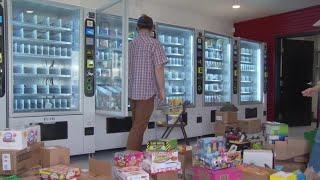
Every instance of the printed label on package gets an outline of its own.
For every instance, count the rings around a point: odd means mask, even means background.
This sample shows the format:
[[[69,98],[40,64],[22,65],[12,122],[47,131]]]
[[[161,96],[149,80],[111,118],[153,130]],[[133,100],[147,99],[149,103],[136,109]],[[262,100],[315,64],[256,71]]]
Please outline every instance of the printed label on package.
[[[12,170],[11,167],[11,161],[10,154],[2,154],[2,170],[4,171],[8,171]]]

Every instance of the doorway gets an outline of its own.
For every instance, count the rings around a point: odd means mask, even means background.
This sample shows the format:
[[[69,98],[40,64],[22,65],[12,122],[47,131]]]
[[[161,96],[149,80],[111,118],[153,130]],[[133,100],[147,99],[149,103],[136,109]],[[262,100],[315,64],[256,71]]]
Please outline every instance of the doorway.
[[[287,124],[290,126],[307,126],[311,125],[312,120],[316,118],[317,108],[317,96],[310,98],[303,97],[301,94],[303,90],[314,85],[319,79],[318,58],[318,50],[320,50],[320,36],[316,35],[310,35],[312,36],[296,37],[283,37],[277,39],[277,45],[276,68],[277,75],[276,82],[276,121],[282,122]]]

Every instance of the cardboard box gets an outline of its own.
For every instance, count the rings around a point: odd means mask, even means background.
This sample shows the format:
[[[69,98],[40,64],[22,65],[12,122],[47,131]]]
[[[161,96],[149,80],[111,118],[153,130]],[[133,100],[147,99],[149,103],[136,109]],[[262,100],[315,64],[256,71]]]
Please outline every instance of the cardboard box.
[[[178,173],[176,172],[165,172],[163,173],[159,173],[150,177],[152,178],[150,179],[155,180],[178,180]]]
[[[262,131],[262,125],[260,120],[256,119],[251,119],[253,120],[240,120],[238,121],[239,125],[239,129],[240,128],[242,132],[244,132],[248,134],[258,133]]]
[[[181,170],[181,163],[179,161],[175,162],[163,163],[152,163],[150,160],[146,159],[145,159],[142,164],[142,168],[147,172],[153,175],[154,174],[165,172],[173,171],[177,171]]]
[[[81,174],[79,180],[112,180],[112,165],[109,163],[108,162],[94,159],[90,159],[89,162],[89,171]]]
[[[289,129],[287,124],[275,122],[268,122],[264,124],[266,132],[265,131],[266,135],[273,135],[288,136],[288,129]]]
[[[279,172],[278,172],[274,174],[273,173],[270,177],[270,180],[296,180],[296,175],[295,175],[292,173],[288,173],[281,171]]]
[[[252,164],[261,167],[265,167],[266,164],[269,168],[273,168],[273,161],[274,157],[273,156],[273,152],[270,150],[244,150],[243,155],[243,163],[248,164]]]
[[[20,129],[22,130],[8,130],[0,131],[0,149],[20,150],[24,149],[28,146],[27,139],[27,131],[24,129]]]
[[[149,180],[149,174],[144,171],[141,167],[133,166],[129,167],[115,167],[114,170],[114,174],[117,179],[122,180],[137,180],[135,179],[144,180]]]
[[[44,147],[42,151],[42,165],[43,167],[47,167],[54,166],[59,164],[68,165],[70,164],[70,150],[67,148],[59,146],[51,146],[49,147]]]
[[[237,167],[243,174],[243,179],[246,180],[269,180],[271,174],[274,174],[276,171],[272,169],[260,167],[252,165],[250,165],[246,166],[242,165]]]
[[[224,136],[227,129],[230,127],[236,128],[239,127],[239,123],[238,125],[237,121],[233,123],[225,123],[222,121],[216,121],[214,124],[214,134],[217,136]]]
[[[187,176],[187,172],[189,172],[189,170],[192,170],[192,150],[188,150],[190,151],[187,151],[183,153],[179,153],[178,157],[179,161],[180,163],[181,161],[181,165],[182,173],[183,177],[186,177]]]
[[[0,150],[0,155],[1,159],[0,164],[0,175],[19,175],[26,172],[27,171],[33,167],[41,164],[41,150],[43,146],[43,143],[35,143],[29,147],[22,150]]]
[[[200,167],[196,167],[194,168],[193,169],[194,175],[193,180],[242,180],[242,172],[236,168],[230,168],[219,170],[212,170]]]
[[[228,111],[224,112],[218,111],[216,113],[216,121],[221,121],[225,123],[233,123],[237,121],[238,120],[237,116],[237,112],[232,112]]]
[[[28,146],[29,146],[34,143],[41,142],[41,130],[40,125],[32,125],[34,126],[30,126],[26,128],[27,136],[27,142]]]
[[[41,168],[41,166],[39,165],[37,166],[31,168],[31,169],[24,173],[20,175],[21,179],[22,180],[40,180],[39,171]]]
[[[278,160],[286,160],[291,159],[296,157],[305,155],[310,153],[311,150],[310,145],[307,140],[303,139],[290,138],[286,141],[276,141],[275,144],[274,153],[275,151],[275,159]]]

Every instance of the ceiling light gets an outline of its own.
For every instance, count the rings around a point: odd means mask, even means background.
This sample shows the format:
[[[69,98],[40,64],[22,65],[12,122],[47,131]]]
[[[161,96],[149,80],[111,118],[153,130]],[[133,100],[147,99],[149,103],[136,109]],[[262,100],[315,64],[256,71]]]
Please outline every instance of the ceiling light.
[[[240,8],[240,0],[234,0],[234,4],[232,6],[233,9],[237,9]]]
[[[26,13],[31,14],[35,12],[32,10],[26,10]]]

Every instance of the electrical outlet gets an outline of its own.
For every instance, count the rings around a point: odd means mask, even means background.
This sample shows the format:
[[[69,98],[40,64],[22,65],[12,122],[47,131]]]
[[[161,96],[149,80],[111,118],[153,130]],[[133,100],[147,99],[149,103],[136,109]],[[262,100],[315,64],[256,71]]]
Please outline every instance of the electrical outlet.
[[[197,117],[197,123],[202,123],[202,117]]]

